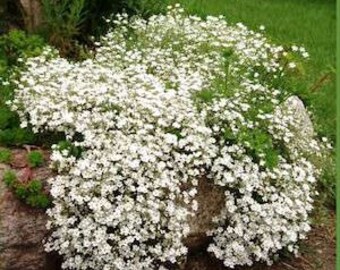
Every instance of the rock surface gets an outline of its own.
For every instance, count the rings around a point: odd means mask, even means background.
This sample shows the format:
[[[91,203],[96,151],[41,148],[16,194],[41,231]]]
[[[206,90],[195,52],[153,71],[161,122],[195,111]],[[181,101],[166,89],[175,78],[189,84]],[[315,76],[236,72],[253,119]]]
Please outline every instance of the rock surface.
[[[212,222],[212,218],[218,215],[224,206],[224,191],[219,187],[213,184],[211,180],[203,178],[198,183],[197,194],[195,198],[198,203],[198,209],[195,216],[189,218],[188,222],[190,227],[190,233],[188,237],[184,241],[185,245],[192,251],[204,249],[206,248],[211,240],[206,234],[206,232],[214,228],[214,226]]]
[[[306,109],[304,105],[302,100],[299,97],[295,96],[291,96],[284,102],[283,106],[287,106],[289,108],[294,112],[294,116],[297,121],[301,124],[300,128],[298,132],[299,133],[298,135],[302,137],[312,138],[314,135],[314,129],[313,124],[307,110]]]
[[[0,270],[54,270],[59,265],[55,257],[44,252],[42,240],[49,234],[45,227],[47,219],[46,215],[43,210],[35,209],[25,205],[21,202],[8,190],[3,181],[0,181]],[[46,168],[40,168],[34,171],[33,175],[39,176],[39,179],[45,179],[51,175],[51,171]],[[11,169],[10,165],[0,164],[0,180],[5,170]],[[15,156],[24,155],[25,150],[18,149],[14,150]],[[15,169],[19,173],[23,164],[23,160],[20,156],[21,161]]]
[[[0,223],[1,229],[0,242],[1,248],[0,259],[2,269],[10,270],[11,269],[43,269],[45,261],[42,244],[42,240],[46,234],[45,224],[46,222],[46,215],[41,211],[29,208],[24,205],[15,198],[11,192],[9,192],[2,181],[0,183],[0,214],[1,218]],[[2,166],[0,168],[0,178],[5,170],[8,169],[8,166]]]

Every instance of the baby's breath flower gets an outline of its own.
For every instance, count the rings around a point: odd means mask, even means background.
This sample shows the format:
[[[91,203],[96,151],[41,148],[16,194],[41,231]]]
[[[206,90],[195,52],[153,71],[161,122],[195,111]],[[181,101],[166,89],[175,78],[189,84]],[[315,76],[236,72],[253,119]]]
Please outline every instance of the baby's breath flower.
[[[207,233],[214,238],[208,249],[227,266],[248,265],[260,260],[272,263],[271,256],[286,247],[292,252],[297,252],[297,240],[305,237],[310,228],[307,215],[312,209],[315,182],[319,171],[308,158],[314,152],[322,153],[326,148],[315,139],[307,140],[307,136],[296,136],[301,123],[294,118],[294,111],[282,106],[283,90],[271,88],[271,80],[283,76],[283,65],[281,55],[287,55],[282,46],[272,45],[262,34],[253,32],[242,24],[228,25],[223,17],[209,16],[204,20],[196,16],[186,16],[180,6],[168,6],[168,14],[151,16],[148,20],[138,17],[130,20],[126,14],[117,15],[113,22],[116,26],[96,43],[96,54],[90,59],[80,62],[71,62],[59,56],[48,46],[39,57],[28,59],[20,80],[12,82],[17,85],[14,100],[9,104],[22,120],[22,127],[30,125],[35,132],[46,130],[65,133],[68,143],[64,148],[59,145],[52,146],[51,164],[60,174],[50,179],[54,207],[47,211],[50,218],[47,227],[54,230],[45,246],[47,251],[56,251],[64,257],[63,269],[166,269],[166,262],[175,263],[188,253],[182,241],[190,232],[188,217],[193,216],[199,207],[196,199],[198,181],[210,181],[225,191],[225,206],[217,217],[212,218],[217,228]],[[291,49],[308,56],[307,52],[294,45]],[[292,62],[287,65],[294,69],[297,65]],[[82,140],[78,140],[76,134],[82,134]]]

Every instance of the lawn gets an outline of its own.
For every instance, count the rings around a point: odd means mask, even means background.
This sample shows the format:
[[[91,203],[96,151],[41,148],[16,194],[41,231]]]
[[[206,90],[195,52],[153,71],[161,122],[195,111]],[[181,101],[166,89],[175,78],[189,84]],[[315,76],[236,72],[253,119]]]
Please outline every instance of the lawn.
[[[212,15],[225,15],[228,21],[232,23],[241,22],[253,30],[258,30],[262,24],[266,27],[267,36],[275,42],[286,45],[291,45],[296,44],[305,47],[310,54],[310,59],[304,67],[304,75],[296,78],[293,84],[292,91],[300,96],[313,113],[316,121],[316,129],[319,134],[330,138],[335,142],[335,121],[336,117],[335,100],[335,57],[336,35],[335,27],[336,23],[335,0],[231,0],[175,0],[174,3],[178,2],[190,13],[197,14],[201,16]]]

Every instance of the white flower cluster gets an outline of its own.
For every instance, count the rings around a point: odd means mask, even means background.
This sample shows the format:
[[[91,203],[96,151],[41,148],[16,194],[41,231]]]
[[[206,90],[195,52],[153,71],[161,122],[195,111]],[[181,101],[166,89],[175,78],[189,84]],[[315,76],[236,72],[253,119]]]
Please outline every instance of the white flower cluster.
[[[282,46],[271,45],[262,34],[251,31],[241,24],[228,25],[223,17],[208,17],[204,20],[195,16],[186,16],[183,10],[177,6],[164,15],[155,15],[146,20],[139,17],[129,18],[125,14],[117,16],[114,28],[99,42],[93,58],[82,62],[71,62],[57,56],[48,48],[41,56],[26,60],[27,68],[18,80],[14,99],[11,103],[12,109],[18,112],[24,126],[30,125],[37,132],[45,130],[64,132],[69,142],[83,151],[80,157],[73,156],[71,150],[54,146],[51,158],[60,175],[50,180],[54,206],[48,212],[50,219],[48,226],[53,232],[46,246],[46,251],[57,250],[64,258],[63,269],[162,269],[181,260],[187,251],[181,240],[190,233],[187,218],[197,210],[195,198],[197,182],[201,175],[207,175],[212,182],[225,188],[226,206],[215,220],[217,228],[210,232],[214,239],[208,250],[212,252],[228,266],[247,264],[260,260],[270,262],[272,255],[284,248],[295,252],[297,240],[303,238],[309,229],[308,213],[312,208],[313,187],[318,171],[304,155],[311,142],[305,141],[297,145],[301,148],[288,147],[286,142],[294,141],[294,136],[289,136],[297,126],[279,107],[285,93],[274,89],[271,83],[281,78],[285,70],[287,53]],[[312,150],[321,149],[316,142]]]

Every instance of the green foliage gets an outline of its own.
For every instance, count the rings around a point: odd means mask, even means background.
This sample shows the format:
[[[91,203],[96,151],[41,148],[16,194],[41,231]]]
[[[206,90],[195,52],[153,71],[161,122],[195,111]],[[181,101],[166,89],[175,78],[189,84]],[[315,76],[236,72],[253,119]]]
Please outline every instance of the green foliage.
[[[80,147],[76,146],[69,141],[65,140],[64,141],[60,141],[57,146],[58,150],[61,152],[65,151],[66,150],[68,154],[68,156],[73,156],[77,158],[80,158],[81,155],[83,151],[84,150]]]
[[[256,128],[252,130],[242,130],[238,136],[238,140],[248,147],[247,148],[251,150],[255,159],[259,159],[263,158],[267,167],[272,169],[278,165],[279,158],[279,154],[275,148],[272,141],[271,136],[267,133],[260,129]]]
[[[225,141],[234,142],[238,139],[237,138],[233,133],[228,127],[224,128],[222,131],[222,135]]]
[[[61,55],[70,57],[74,59],[80,59],[82,54],[86,53],[87,48],[78,44],[83,44],[93,46],[90,35],[97,38],[108,30],[108,25],[104,18],[109,18],[114,14],[125,12],[131,15],[139,13],[145,16],[149,16],[155,13],[164,12],[166,8],[163,1],[157,0],[117,0],[113,1],[107,0],[98,0],[94,1],[88,0],[42,0],[44,23],[42,29],[42,34],[47,37],[49,43],[56,47],[60,50]]]
[[[323,160],[321,166],[324,168],[322,172],[322,176],[321,177],[319,182],[318,180],[318,189],[319,195],[317,199],[320,203],[321,204],[331,209],[335,209],[336,193],[336,182],[333,180],[336,179],[336,176],[335,157],[334,153],[330,154],[326,160]]]
[[[50,204],[51,203],[49,198],[44,194],[29,194],[25,200],[27,204],[33,207],[40,208],[47,208]]]
[[[27,189],[28,193],[26,198],[25,199],[25,200],[27,204],[32,206],[33,207],[45,208],[49,206],[50,202],[49,198],[46,195],[42,193],[43,187],[42,182],[38,180],[33,180],[28,184]]]
[[[17,179],[16,175],[13,171],[9,170],[8,170],[4,172],[3,179],[4,183],[9,187],[12,187]]]
[[[11,151],[8,149],[0,149],[0,163],[9,163],[11,159]]]
[[[208,103],[212,102],[216,95],[215,91],[210,89],[204,89],[201,91],[199,91],[195,93],[195,95],[194,99],[199,102]]]
[[[33,207],[40,208],[47,208],[50,204],[50,200],[47,195],[43,193],[43,186],[40,180],[32,180],[31,182],[26,185],[17,183],[16,188],[15,186],[14,192],[18,198],[25,202],[27,204]]]
[[[16,174],[13,171],[9,170],[4,173],[3,180],[7,187],[10,188],[17,198],[29,205],[33,207],[40,208],[46,208],[51,204],[49,197],[44,193],[43,189],[43,185],[41,181],[37,180],[31,180],[29,183],[25,184],[17,180]]]
[[[0,36],[0,77],[2,78],[1,82],[7,81],[9,77],[18,66],[22,66],[23,59],[36,56],[40,54],[45,44],[44,40],[40,36],[36,35],[29,35],[22,31],[18,30],[13,30],[8,33]],[[3,110],[4,102],[10,98],[12,90],[10,84],[0,85],[0,108]],[[4,111],[1,111],[1,115],[3,115]],[[1,119],[0,123],[4,122]],[[9,119],[8,115],[5,116]]]
[[[36,193],[42,190],[42,183],[40,181],[36,180],[32,180],[29,184],[27,188],[29,192],[34,193]]]
[[[12,112],[6,107],[0,107],[0,129],[4,129],[9,126],[17,125],[16,120],[19,120],[15,118],[17,117],[12,117],[14,116]],[[3,94],[5,95],[1,97],[4,99],[6,98],[4,96],[7,94]],[[7,90],[6,92],[8,93]]]
[[[27,157],[27,161],[30,166],[33,167],[37,167],[42,165],[44,161],[44,159],[42,153],[38,151],[33,151],[29,153],[28,153]]]
[[[13,73],[23,67],[23,59],[36,56],[40,54],[45,44],[44,40],[39,35],[29,35],[22,31],[18,30],[14,30],[4,35],[0,36],[0,116],[0,145],[11,145],[27,143],[32,143],[34,140],[34,134],[28,129],[22,129],[18,126],[20,124],[18,116],[10,110],[6,104],[6,102],[12,98],[13,92],[13,86],[8,82]]]
[[[24,185],[17,183],[16,183],[14,191],[14,193],[19,199],[24,200],[27,198],[29,193],[27,189]]]
[[[265,163],[267,167],[271,169],[275,168],[278,164],[279,160],[279,156],[277,151],[274,149],[272,145],[270,147],[266,149],[265,156]]]
[[[33,132],[31,130],[27,129],[21,129],[23,128],[9,126],[7,128],[0,130],[0,145],[19,145],[33,143],[35,142],[35,136]]]
[[[12,67],[19,64],[18,59],[21,58],[33,57],[39,55],[42,49],[46,44],[43,38],[37,35],[29,35],[24,32],[20,30],[13,30],[8,33],[0,37],[0,57],[2,65],[1,68],[8,67]]]
[[[85,0],[42,0],[43,13],[44,19],[44,32],[48,38],[50,44],[58,48],[62,55],[67,55],[73,52],[74,46],[74,39],[79,34],[81,25],[85,19],[84,14]]]
[[[148,17],[154,14],[164,13],[166,10],[166,3],[169,1],[151,0],[123,0],[123,4],[126,8],[131,13],[139,14],[145,17]]]

